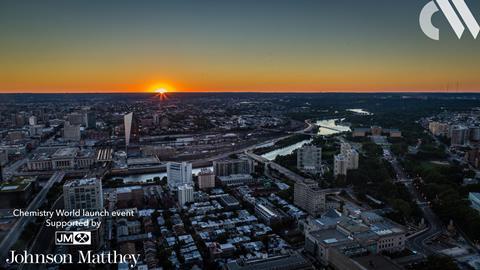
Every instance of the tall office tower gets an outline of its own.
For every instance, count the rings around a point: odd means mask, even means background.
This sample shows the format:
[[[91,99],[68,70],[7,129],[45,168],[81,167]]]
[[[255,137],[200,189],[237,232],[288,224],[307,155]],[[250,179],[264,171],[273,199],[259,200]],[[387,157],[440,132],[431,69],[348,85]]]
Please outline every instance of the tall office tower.
[[[213,162],[214,172],[216,176],[227,176],[235,174],[250,174],[254,171],[253,161],[245,157],[244,158],[219,160]]]
[[[348,166],[347,157],[346,159],[345,155],[340,154],[334,156],[334,175],[335,177],[339,175],[345,175],[347,174]]]
[[[138,143],[139,141],[139,131],[138,122],[135,117],[133,112],[130,112],[124,116],[125,136],[125,142],[127,147],[132,143]]]
[[[70,113],[67,117],[68,122],[73,125],[80,125],[84,124],[84,114],[79,113],[75,112],[76,113]]]
[[[179,204],[182,206],[189,202],[193,202],[194,200],[194,196],[193,187],[189,185],[185,184],[186,185],[182,185],[178,186],[178,189],[177,196]]]
[[[81,137],[80,125],[73,125],[67,122],[66,121],[64,125],[63,136],[65,140],[74,141],[78,141],[82,138]]]
[[[64,184],[63,189],[64,202],[66,210],[83,209],[92,211],[99,210],[97,211],[103,210],[103,201],[102,184],[100,179],[96,178],[87,178],[83,179],[78,179],[69,181]]]
[[[317,183],[312,180],[305,180],[303,181],[297,181],[294,186],[294,204],[299,207],[306,211],[310,214],[314,216],[319,216],[322,212],[326,210],[326,195],[324,191],[318,187],[318,183]]]
[[[171,162],[167,163],[167,180],[169,188],[173,191],[174,190],[178,187],[185,184],[189,185],[193,185],[192,176],[192,164],[190,163],[185,162],[179,163],[174,162]]]
[[[304,145],[298,150],[297,155],[297,168],[303,171],[313,173],[321,173],[322,171],[321,163],[322,157],[322,148],[311,145]]]
[[[86,127],[90,129],[95,128],[96,128],[96,116],[95,112],[91,111],[86,113],[85,121]]]
[[[466,144],[467,142],[468,128],[464,126],[459,125],[455,125],[451,127],[450,135],[451,133],[451,145],[454,146],[462,146]]]
[[[37,117],[35,116],[30,116],[29,119],[29,125],[32,126],[37,125]]]
[[[198,185],[200,189],[206,189],[215,187],[215,175],[212,170],[204,168],[201,171],[198,175]]]

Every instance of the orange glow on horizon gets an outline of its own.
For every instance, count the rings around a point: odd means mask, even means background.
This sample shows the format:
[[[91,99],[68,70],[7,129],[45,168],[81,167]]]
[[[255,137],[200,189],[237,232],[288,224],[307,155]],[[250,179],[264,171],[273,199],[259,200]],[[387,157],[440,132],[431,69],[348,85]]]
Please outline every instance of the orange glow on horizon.
[[[161,83],[156,83],[150,84],[147,91],[145,92],[149,92],[159,94],[165,94],[171,92],[175,92],[176,90],[176,89],[172,84],[163,82],[159,82]]]

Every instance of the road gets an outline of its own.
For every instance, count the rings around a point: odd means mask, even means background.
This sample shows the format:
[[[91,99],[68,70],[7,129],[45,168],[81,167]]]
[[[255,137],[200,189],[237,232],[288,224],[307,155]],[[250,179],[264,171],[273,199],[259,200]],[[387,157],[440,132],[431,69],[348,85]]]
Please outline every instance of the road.
[[[433,212],[424,199],[419,193],[417,189],[413,185],[413,181],[409,178],[404,169],[400,164],[397,159],[390,150],[388,146],[384,145],[382,147],[384,151],[390,152],[391,158],[387,159],[391,164],[396,174],[397,178],[396,177],[397,182],[404,184],[407,189],[410,193],[412,197],[417,203],[423,214],[424,218],[428,224],[428,229],[423,232],[413,236],[408,240],[407,245],[412,249],[417,252],[422,253],[426,255],[431,255],[435,253],[426,243],[427,240],[437,235],[441,234],[444,230],[443,223],[439,219]]]
[[[16,242],[25,228],[35,217],[20,217],[5,236],[0,244],[0,261],[3,263],[7,254],[10,249]],[[43,203],[49,190],[50,190],[54,183],[61,181],[66,174],[62,172],[56,172],[48,181],[32,201],[27,208],[26,211],[34,211],[38,209]]]
[[[14,175],[18,170],[21,167],[25,164],[27,163],[28,159],[27,157],[24,158],[16,161],[10,165],[4,168],[3,169],[4,178],[6,179]]]
[[[42,254],[47,251],[54,240],[56,228],[51,226],[48,227],[43,223],[35,238],[33,242],[29,248],[29,254]],[[60,195],[58,199],[54,203],[51,208],[52,211],[55,211],[57,209],[64,209],[64,204],[63,195]],[[19,264],[19,270],[26,269],[28,270],[33,269],[31,270],[42,268],[35,264]],[[51,220],[56,221],[61,218],[55,215]]]

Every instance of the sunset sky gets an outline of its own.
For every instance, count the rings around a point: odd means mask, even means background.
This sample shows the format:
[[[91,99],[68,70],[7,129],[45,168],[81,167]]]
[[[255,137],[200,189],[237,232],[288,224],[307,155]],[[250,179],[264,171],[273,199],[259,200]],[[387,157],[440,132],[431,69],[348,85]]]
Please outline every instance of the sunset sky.
[[[467,29],[459,41],[441,12],[435,15],[434,22],[440,29],[440,41],[430,40],[421,32],[418,21],[419,14],[427,0],[221,0],[124,1],[120,0],[43,1],[1,0],[0,5],[0,92],[133,92],[152,91],[157,88],[179,91],[325,92],[330,91],[430,91],[480,91],[480,37],[475,41]],[[480,1],[465,0],[480,22]]]

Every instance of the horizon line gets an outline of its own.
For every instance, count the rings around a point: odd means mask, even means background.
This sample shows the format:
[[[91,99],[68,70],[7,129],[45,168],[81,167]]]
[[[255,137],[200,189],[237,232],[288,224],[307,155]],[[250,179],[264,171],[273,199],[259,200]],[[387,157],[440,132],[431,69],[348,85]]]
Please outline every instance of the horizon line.
[[[470,90],[472,91],[465,90],[461,91],[457,90],[427,91],[390,91],[385,91],[290,91],[277,91],[279,92],[271,91],[171,91],[166,94],[237,94],[248,93],[257,94],[377,94],[401,94],[399,93],[408,94],[440,94],[444,93],[449,94],[480,94],[480,90]],[[58,91],[50,92],[4,92],[0,91],[0,95],[5,95],[20,94],[18,95],[27,94],[74,94],[150,94],[154,95],[159,93],[143,91],[141,92],[129,91],[118,91],[92,92],[88,91],[68,92],[56,92]]]

